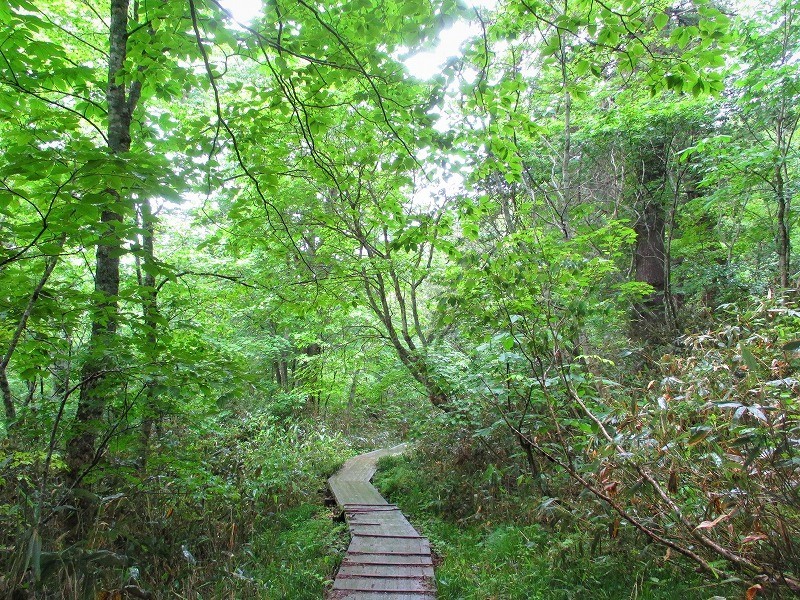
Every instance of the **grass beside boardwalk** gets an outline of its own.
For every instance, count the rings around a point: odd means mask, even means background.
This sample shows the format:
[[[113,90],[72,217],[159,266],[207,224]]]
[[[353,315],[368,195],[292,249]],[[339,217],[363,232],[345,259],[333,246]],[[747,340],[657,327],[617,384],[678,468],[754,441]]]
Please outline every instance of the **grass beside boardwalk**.
[[[252,543],[252,577],[259,582],[259,597],[267,599],[318,600],[332,581],[349,540],[344,523],[334,523],[328,510],[322,509],[316,504],[304,504],[278,514],[265,517],[262,532]]]
[[[386,498],[398,505],[421,532],[430,539],[439,561],[436,569],[439,600],[551,600],[586,599],[610,600],[631,599],[654,600],[683,600],[742,597],[741,588],[732,583],[709,580],[673,557],[666,561],[664,548],[623,537],[602,543],[602,551],[592,550],[595,535],[577,526],[552,530],[530,519],[530,505],[522,498],[518,503],[520,518],[495,518],[490,510],[456,520],[441,510],[445,482],[424,480],[424,465],[415,462],[420,458],[397,457],[383,460],[374,481]]]

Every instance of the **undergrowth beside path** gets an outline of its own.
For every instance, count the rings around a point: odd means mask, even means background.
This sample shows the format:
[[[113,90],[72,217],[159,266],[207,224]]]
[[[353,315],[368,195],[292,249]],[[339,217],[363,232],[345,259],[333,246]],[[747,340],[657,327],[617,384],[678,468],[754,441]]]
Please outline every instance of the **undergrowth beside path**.
[[[741,589],[732,582],[708,580],[673,557],[666,560],[663,548],[626,536],[601,542],[583,523],[570,521],[567,516],[550,526],[532,517],[540,500],[519,497],[502,501],[503,515],[493,511],[490,501],[474,514],[457,515],[448,510],[453,498],[455,471],[449,479],[431,471],[432,456],[419,452],[410,456],[383,459],[373,482],[389,501],[398,504],[422,534],[429,538],[438,557],[436,573],[440,600],[565,600],[582,599],[615,600],[624,599],[673,600],[741,598]],[[473,504],[475,498],[464,498],[464,506]]]
[[[22,446],[0,448],[8,452],[4,482],[0,477],[0,549],[16,546],[24,553],[27,536],[39,541],[40,549],[23,562],[16,553],[0,553],[0,598],[74,599],[112,600],[125,597],[198,599],[216,598],[272,600],[285,599],[320,599],[334,575],[349,540],[344,525],[333,521],[324,504],[324,480],[356,451],[342,436],[310,422],[285,422],[264,414],[243,414],[222,424],[203,428],[197,420],[191,428],[176,419],[143,473],[126,466],[134,462],[103,465],[106,475],[94,488],[102,493],[86,497],[98,506],[87,543],[67,544],[59,533],[57,495],[38,497],[45,516],[52,510],[56,516],[37,532],[29,523],[34,514],[13,509],[30,487],[26,480],[39,465]],[[8,590],[16,583],[14,596]]]

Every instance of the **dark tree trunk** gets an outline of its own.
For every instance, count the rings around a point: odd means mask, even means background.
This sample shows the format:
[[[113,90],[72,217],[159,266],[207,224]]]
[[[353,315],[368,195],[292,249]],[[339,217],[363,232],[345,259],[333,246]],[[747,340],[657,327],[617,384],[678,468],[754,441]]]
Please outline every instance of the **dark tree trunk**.
[[[665,267],[665,217],[663,207],[655,201],[650,201],[644,207],[635,226],[637,237],[634,259],[636,281],[647,283],[653,288],[653,293],[636,307],[638,320],[643,326],[650,322],[657,322],[662,320],[664,296],[666,286]]]
[[[95,291],[96,303],[92,308],[92,324],[87,357],[82,369],[79,401],[76,413],[74,434],[67,447],[67,458],[72,486],[78,485],[86,472],[95,461],[96,441],[107,398],[110,394],[111,381],[109,375],[114,369],[114,349],[118,320],[118,298],[120,280],[119,259],[122,246],[118,228],[122,218],[119,210],[123,191],[109,188],[106,192],[108,199],[99,224],[100,240],[96,249]],[[123,75],[125,67],[129,0],[111,0],[109,32],[109,59],[107,97],[108,113],[108,149],[113,154],[122,154],[129,151],[131,143],[130,131],[131,113],[138,98],[138,88],[133,88],[128,99]]]
[[[16,411],[14,403],[13,396],[7,376],[5,368],[0,368],[0,391],[2,391],[7,426],[16,421]]]
[[[316,412],[320,404],[319,382],[320,376],[320,366],[318,362],[314,361],[310,362],[306,362],[299,371],[302,384],[310,388],[307,398],[307,403],[312,410]],[[312,343],[307,346],[304,352],[308,358],[322,355],[322,346],[317,343]]]
[[[117,254],[121,242],[113,226],[122,220],[120,215],[112,211],[103,211],[100,224],[104,231],[97,249],[95,279],[95,292],[100,300],[93,310],[91,336],[89,342],[89,353],[81,373],[81,383],[78,407],[75,418],[76,434],[68,443],[68,463],[73,481],[77,481],[83,467],[93,461],[99,420],[102,416],[108,389],[109,374],[114,368],[113,348],[118,321],[119,261]]]
[[[668,156],[670,143],[668,139],[656,138],[640,148],[638,155],[639,169],[636,185],[636,201],[637,219],[634,227],[637,237],[634,253],[635,281],[649,284],[653,289],[652,293],[633,306],[632,333],[633,337],[642,340],[660,340],[666,323],[664,306],[668,282],[666,276],[665,259],[667,250],[665,241],[667,214],[665,202],[668,194]]]
[[[276,383],[279,388],[284,391],[289,391],[291,388],[291,381],[289,373],[290,372],[288,360],[285,357],[285,353],[282,353],[281,357],[273,363],[273,367]]]
[[[775,189],[778,203],[777,218],[777,248],[778,258],[779,280],[781,289],[785,291],[789,286],[790,260],[790,248],[789,228],[787,223],[788,205],[783,173],[782,165],[778,165],[775,169]]]

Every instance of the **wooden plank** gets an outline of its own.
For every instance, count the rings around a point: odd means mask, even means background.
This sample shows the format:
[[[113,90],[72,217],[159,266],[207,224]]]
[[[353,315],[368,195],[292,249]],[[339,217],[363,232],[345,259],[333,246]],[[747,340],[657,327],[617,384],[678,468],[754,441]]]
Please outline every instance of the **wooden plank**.
[[[416,553],[404,552],[362,552],[350,550],[344,560],[342,564],[346,564],[349,562],[364,564],[371,562],[379,564],[432,564],[432,558],[429,552],[420,552]]]
[[[340,471],[329,479],[329,485],[338,504],[343,508],[352,536],[348,551],[327,600],[427,600],[436,596],[434,572],[429,542],[414,529],[397,507],[388,503],[370,483],[380,457],[400,453],[405,447],[401,446],[390,449],[376,451],[357,456],[346,463]]]
[[[435,598],[435,591],[409,593],[385,591],[375,592],[336,590],[332,590],[328,596],[328,600],[420,600],[422,599],[427,600]]]
[[[383,539],[365,538],[354,538],[351,543],[347,551],[366,552],[371,553],[392,552],[398,554],[415,554],[430,553],[430,546],[427,540],[404,540],[381,538]]]
[[[356,575],[371,576],[423,577],[433,577],[434,574],[432,565],[410,564],[359,564],[350,563],[342,565],[339,571],[339,576],[352,576]]]
[[[411,534],[412,535],[406,535],[383,533],[369,533],[353,532],[352,535],[355,536],[371,538],[377,538],[400,539],[411,539],[420,540],[425,539],[423,536]]]
[[[390,552],[385,551],[378,553],[369,550],[360,552],[349,548],[345,561],[341,564],[361,564],[367,562],[383,564],[407,564],[432,565],[433,563],[429,548],[420,549],[418,552],[410,552],[406,549],[398,551]]]
[[[423,579],[411,577],[398,578],[384,577],[376,577],[372,578],[362,577],[336,577],[333,589],[337,589],[359,591],[401,591],[404,593],[411,593],[426,592],[430,589],[426,578]]]

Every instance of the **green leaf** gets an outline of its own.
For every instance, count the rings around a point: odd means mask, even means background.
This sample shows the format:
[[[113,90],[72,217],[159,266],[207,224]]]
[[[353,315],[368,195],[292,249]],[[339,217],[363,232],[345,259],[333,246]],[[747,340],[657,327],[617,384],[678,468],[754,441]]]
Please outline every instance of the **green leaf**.
[[[665,27],[669,20],[669,16],[664,13],[660,13],[654,16],[654,24],[657,29],[661,30]]]
[[[686,444],[691,447],[701,442],[707,438],[712,431],[710,427],[704,426],[699,426],[692,429],[692,434]]]
[[[745,347],[741,345],[741,352],[742,358],[745,364],[751,373],[755,373],[759,368],[760,364],[752,352]]]
[[[783,352],[795,352],[800,350],[800,340],[794,340],[789,342],[788,342],[782,346]]]
[[[674,74],[666,74],[665,79],[667,85],[667,89],[679,91],[682,90],[684,84],[684,80],[681,76]]]

